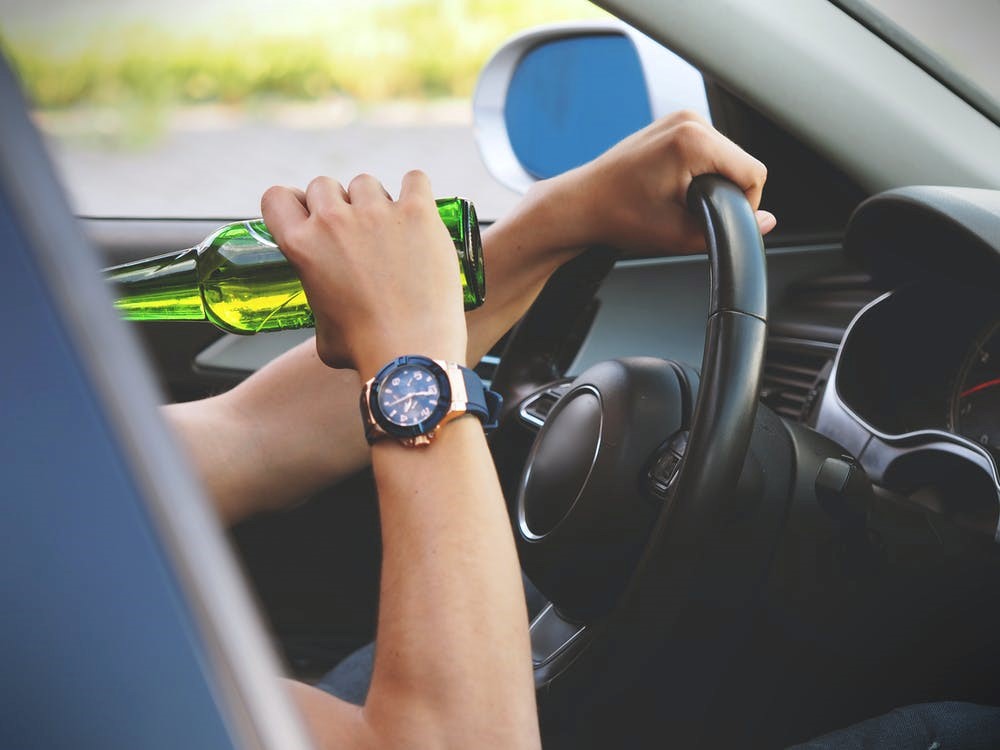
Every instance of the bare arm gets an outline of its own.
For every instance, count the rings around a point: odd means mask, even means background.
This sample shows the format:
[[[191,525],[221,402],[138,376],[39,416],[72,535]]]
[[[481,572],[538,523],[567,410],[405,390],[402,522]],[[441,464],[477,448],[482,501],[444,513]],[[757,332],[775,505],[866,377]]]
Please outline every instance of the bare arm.
[[[536,748],[540,747],[525,609],[516,554],[503,501],[481,426],[475,417],[464,416],[444,426],[429,447],[405,447],[391,439],[377,443],[370,451],[379,496],[383,544],[378,640],[372,683],[366,703],[361,711],[306,685],[292,687],[322,747],[355,748],[377,747]],[[399,200],[393,203],[371,176],[356,177],[346,192],[334,181],[320,177],[311,184],[303,203],[290,189],[271,189],[262,202],[265,219],[301,276],[317,321],[317,351],[324,364],[349,364],[368,379],[387,362],[403,354],[421,354],[454,362],[465,357],[468,333],[461,311],[461,291],[451,243],[435,212],[429,181],[419,172],[405,177]]]
[[[481,308],[466,315],[468,331],[467,362],[476,362],[523,315],[554,270],[586,245],[607,243],[635,255],[695,252],[702,248],[700,232],[683,206],[690,177],[706,171],[725,174],[742,186],[756,209],[766,173],[762,165],[690,113],[681,112],[652,124],[588,165],[535,186],[515,210],[487,230],[483,237],[488,287],[487,301]],[[322,366],[310,341],[283,355],[230,392],[204,401],[165,407],[165,412],[186,444],[222,516],[230,522],[262,510],[283,507],[366,466],[370,459],[357,416],[358,376],[350,370],[332,370]],[[774,226],[774,217],[761,211],[759,218],[763,232]]]
[[[506,512],[482,430],[474,418],[463,418],[447,426],[427,451],[407,449],[395,444],[376,444],[371,454],[379,494],[384,548],[375,665],[367,701],[362,712],[315,688],[295,683],[292,688],[317,739],[330,748],[381,747],[527,748],[539,746],[526,610],[517,559]]]

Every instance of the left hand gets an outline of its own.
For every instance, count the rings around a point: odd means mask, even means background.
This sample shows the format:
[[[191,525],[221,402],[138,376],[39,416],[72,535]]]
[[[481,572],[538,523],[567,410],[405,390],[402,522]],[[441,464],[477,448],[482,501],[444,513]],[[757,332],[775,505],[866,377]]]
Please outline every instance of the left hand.
[[[687,207],[687,190],[694,176],[715,172],[727,177],[743,189],[753,209],[758,210],[767,173],[765,166],[720,133],[696,113],[681,111],[660,119],[625,139],[594,160],[574,170],[538,184],[535,189],[537,200],[561,202],[573,207],[574,215],[559,223],[573,234],[573,242],[579,246],[599,244],[609,245],[631,256],[686,254],[705,251],[702,229]],[[756,211],[762,235],[774,228],[777,220],[768,211]]]

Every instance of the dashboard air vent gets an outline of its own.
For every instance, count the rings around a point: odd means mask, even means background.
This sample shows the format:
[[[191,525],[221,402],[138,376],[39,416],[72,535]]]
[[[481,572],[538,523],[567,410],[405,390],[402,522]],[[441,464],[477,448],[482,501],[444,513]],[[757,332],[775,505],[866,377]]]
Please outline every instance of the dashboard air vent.
[[[763,374],[762,401],[782,416],[799,422],[812,423],[813,414],[828,378],[836,351],[835,346],[818,342],[772,339],[768,343]]]

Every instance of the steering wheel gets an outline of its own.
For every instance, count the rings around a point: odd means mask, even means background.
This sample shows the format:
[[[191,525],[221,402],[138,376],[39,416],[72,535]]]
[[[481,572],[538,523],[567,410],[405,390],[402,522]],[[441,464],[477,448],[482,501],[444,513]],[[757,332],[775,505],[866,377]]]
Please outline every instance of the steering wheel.
[[[570,381],[556,377],[549,383],[524,385],[530,371],[557,374],[553,358],[531,350],[538,323],[552,316],[529,314],[513,334],[494,382],[518,399],[506,419],[538,429],[519,480],[508,498],[523,570],[550,602],[533,621],[531,631],[535,676],[543,714],[602,700],[606,692],[629,682],[662,644],[686,628],[718,625],[744,597],[732,594],[742,583],[740,543],[728,531],[734,519],[753,511],[742,506],[737,488],[755,424],[766,339],[767,283],[763,244],[755,216],[742,191],[720,175],[695,177],[687,194],[689,209],[702,220],[711,262],[711,296],[701,374],[680,363],[644,357],[600,362]],[[574,284],[594,290],[597,283],[591,262],[589,284]],[[611,263],[596,263],[606,272]]]

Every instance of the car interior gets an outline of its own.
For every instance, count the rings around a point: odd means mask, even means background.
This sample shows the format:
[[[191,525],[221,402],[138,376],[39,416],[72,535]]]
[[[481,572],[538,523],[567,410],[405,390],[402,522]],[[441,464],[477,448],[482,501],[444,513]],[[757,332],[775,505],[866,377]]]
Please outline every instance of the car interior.
[[[735,3],[724,18],[680,1],[611,0],[602,4],[628,23],[535,30],[530,45],[513,39],[506,50],[603,35],[667,47],[697,70],[711,124],[769,167],[763,205],[779,217],[778,228],[762,241],[738,189],[712,178],[696,182],[688,201],[705,225],[708,255],[635,260],[618,258],[613,248],[592,248],[556,273],[527,314],[476,368],[506,399],[504,418],[491,443],[525,573],[547,601],[531,627],[544,747],[784,747],[908,704],[950,700],[1000,706],[1000,595],[1000,386],[1000,123],[908,55],[853,2]],[[277,692],[239,687],[283,666],[294,677],[313,682],[374,637],[380,557],[378,508],[371,473],[363,472],[285,512],[253,518],[226,532],[252,596],[225,594],[241,575],[209,518],[191,526],[220,575],[194,584],[190,561],[171,577],[174,597],[197,603],[156,615],[198,634],[262,617],[228,646],[177,644],[177,664],[207,668],[217,682],[162,710],[190,711],[214,691],[245,701],[243,712],[269,711],[276,727],[246,746],[305,743]],[[157,382],[132,394],[148,422],[155,402],[196,400],[230,388],[312,332],[303,329],[243,338],[202,324],[130,323]],[[68,217],[53,236],[81,233],[98,255],[81,273],[194,245],[221,223],[241,218]],[[137,425],[123,431],[121,412],[84,380],[61,404],[52,416],[83,425],[71,409],[89,397],[121,444],[158,438],[125,464],[161,466],[142,475],[137,494],[200,496],[161,427]],[[6,236],[31,235],[19,227],[35,184],[5,180]],[[91,352],[77,366],[87,373],[117,330],[98,341],[64,324],[62,332],[38,332]],[[484,152],[501,138],[511,184],[539,179],[541,168],[509,170],[515,137],[484,126]],[[163,536],[168,549],[184,531],[151,500],[141,533]],[[107,356],[105,389],[133,379],[134,359]],[[99,483],[82,456],[64,479]],[[50,269],[41,274],[51,296],[67,295]],[[185,743],[176,727],[161,729],[166,747]],[[194,544],[190,538],[167,557],[174,568]],[[100,445],[81,433],[67,453]],[[12,482],[21,494],[34,492],[28,475]],[[660,86],[642,59],[652,100]],[[17,97],[12,82],[4,90],[5,111]],[[3,414],[5,427],[34,416]],[[124,509],[108,507],[101,518],[125,517]],[[76,304],[105,304],[97,292]],[[20,387],[12,368],[3,390]],[[509,77],[522,58],[510,53]],[[760,51],[746,38],[768,39]]]

